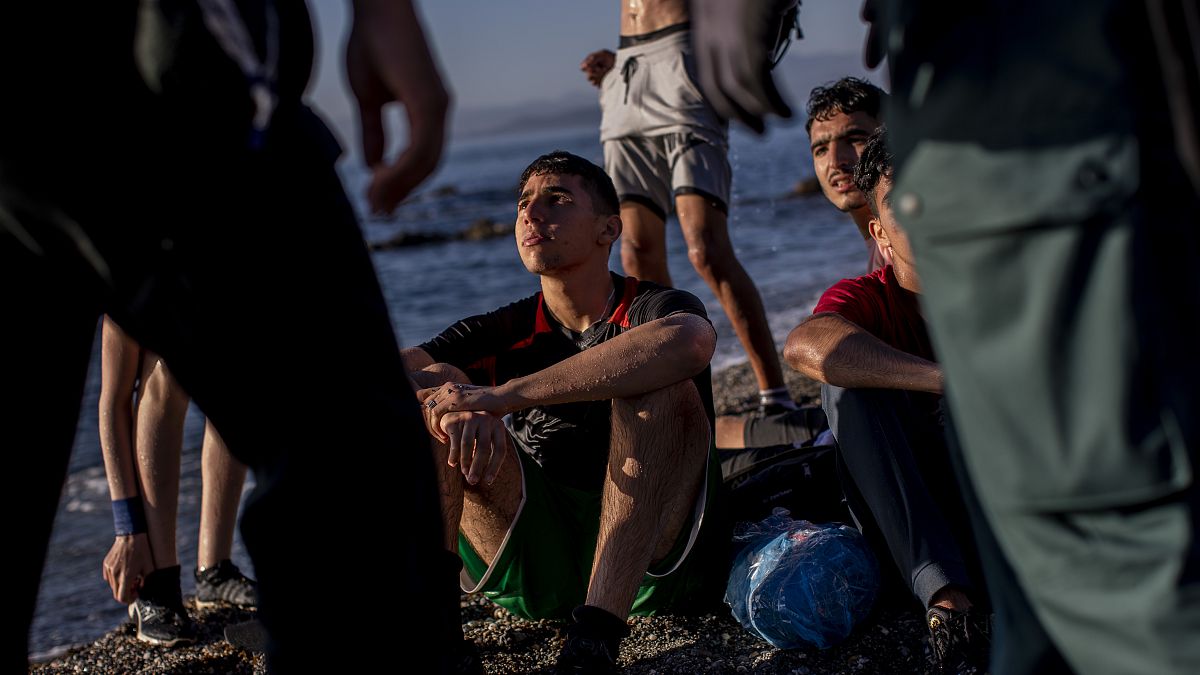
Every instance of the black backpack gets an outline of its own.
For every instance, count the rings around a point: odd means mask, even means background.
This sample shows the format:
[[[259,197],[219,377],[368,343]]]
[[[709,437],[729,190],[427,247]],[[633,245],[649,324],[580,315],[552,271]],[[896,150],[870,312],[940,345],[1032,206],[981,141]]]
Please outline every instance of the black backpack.
[[[723,480],[727,492],[729,516],[735,522],[748,521],[757,522],[770,515],[776,506],[788,509],[793,519],[804,519],[815,523],[834,522],[853,524],[846,505],[837,473],[835,445],[805,445],[814,442],[810,439],[799,444],[719,451]]]

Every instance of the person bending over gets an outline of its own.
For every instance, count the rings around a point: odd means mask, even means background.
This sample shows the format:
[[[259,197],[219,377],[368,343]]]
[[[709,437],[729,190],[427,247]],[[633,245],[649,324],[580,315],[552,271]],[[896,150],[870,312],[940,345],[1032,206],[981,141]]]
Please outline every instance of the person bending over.
[[[102,380],[99,421],[101,446],[113,504],[116,538],[103,563],[103,574],[116,600],[128,604],[138,640],[169,647],[194,641],[196,631],[183,606],[176,543],[176,528],[183,427],[189,399],[158,354],[144,349],[106,316],[102,328]],[[243,607],[257,607],[256,583],[241,573],[230,559],[238,507],[247,467],[234,459],[211,423],[207,422],[202,449],[202,499],[196,578],[196,603],[199,608],[225,603]]]

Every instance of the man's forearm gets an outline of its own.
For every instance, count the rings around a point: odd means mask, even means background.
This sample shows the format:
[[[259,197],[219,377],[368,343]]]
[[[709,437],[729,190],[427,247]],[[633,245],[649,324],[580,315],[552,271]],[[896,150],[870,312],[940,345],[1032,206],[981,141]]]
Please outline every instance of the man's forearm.
[[[512,409],[520,409],[536,405],[549,405],[580,401],[626,398],[654,391],[694,376],[706,368],[715,349],[715,331],[705,319],[692,314],[679,314],[645,324],[532,375],[511,380],[497,388],[497,394],[512,400]]]
[[[793,368],[813,379],[844,388],[883,388],[942,393],[943,385],[942,369],[938,364],[894,348],[851,322],[836,315],[818,315],[805,320],[789,335],[784,353],[785,359]]]
[[[118,405],[114,410],[101,412],[99,423],[100,429],[100,442],[111,499],[118,500],[136,496],[140,493],[137,484],[135,457],[131,442],[133,436],[131,411],[122,409]]]

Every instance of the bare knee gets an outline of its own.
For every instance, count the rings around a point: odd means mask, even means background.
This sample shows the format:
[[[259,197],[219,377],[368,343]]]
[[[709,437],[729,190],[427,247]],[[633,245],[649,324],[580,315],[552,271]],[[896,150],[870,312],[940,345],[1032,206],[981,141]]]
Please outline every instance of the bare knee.
[[[712,228],[703,226],[685,230],[688,259],[701,277],[710,284],[728,277],[732,266],[738,264],[731,244],[728,239]]]
[[[146,379],[143,391],[143,400],[159,410],[164,417],[180,421],[186,414],[190,400],[188,395],[173,377],[163,362],[159,361],[154,367]]]
[[[702,436],[706,441],[709,434],[709,421],[703,401],[694,383],[689,379],[641,395],[614,400],[612,408],[613,429],[616,434],[672,434],[664,437],[682,439]],[[690,445],[686,442],[648,445]]]

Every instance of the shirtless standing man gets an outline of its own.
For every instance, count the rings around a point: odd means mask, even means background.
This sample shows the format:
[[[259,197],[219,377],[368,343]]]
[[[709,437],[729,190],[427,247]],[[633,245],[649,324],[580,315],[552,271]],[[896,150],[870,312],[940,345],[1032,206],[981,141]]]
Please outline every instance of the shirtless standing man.
[[[690,42],[688,1],[684,0],[622,0],[619,51],[601,50],[588,55],[580,66],[591,83],[601,89],[601,140],[604,147],[605,169],[617,187],[624,230],[620,253],[626,274],[666,286],[672,286],[667,263],[665,220],[674,205],[693,266],[716,295],[746,351],[760,387],[760,408],[771,412],[794,407],[784,383],[778,355],[757,288],[736,257],[728,235],[727,216],[731,180],[727,125],[699,92]]]

